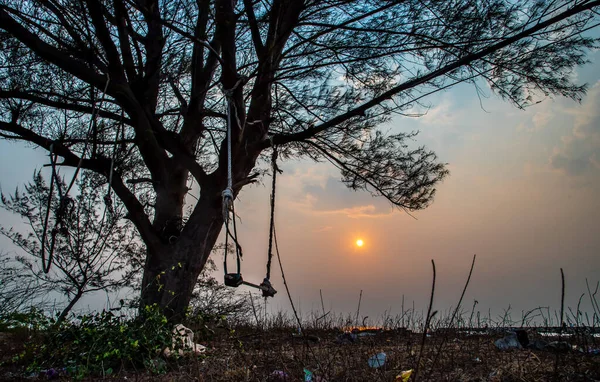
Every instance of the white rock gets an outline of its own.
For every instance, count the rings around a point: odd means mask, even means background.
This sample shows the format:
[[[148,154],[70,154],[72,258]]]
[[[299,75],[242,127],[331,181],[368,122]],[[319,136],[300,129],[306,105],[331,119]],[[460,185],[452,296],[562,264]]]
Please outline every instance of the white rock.
[[[205,352],[206,348],[204,345],[198,344],[194,342],[194,334],[192,330],[188,328],[181,324],[179,324],[173,329],[172,346],[174,349],[179,347],[178,354],[183,357],[184,351],[190,351],[196,354],[200,354]],[[164,351],[164,355],[168,357],[172,354],[172,350],[167,347]]]

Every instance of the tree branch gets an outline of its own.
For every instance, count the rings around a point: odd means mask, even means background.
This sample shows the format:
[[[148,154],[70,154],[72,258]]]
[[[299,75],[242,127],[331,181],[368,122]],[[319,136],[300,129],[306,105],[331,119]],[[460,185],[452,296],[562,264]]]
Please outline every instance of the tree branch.
[[[70,57],[60,50],[45,42],[16,21],[6,11],[4,6],[0,6],[0,28],[4,30],[19,41],[25,45],[42,58],[54,64],[63,70],[88,83],[102,90],[106,82],[106,78],[90,69],[87,64],[82,61],[77,60]]]
[[[145,243],[154,248],[162,245],[158,236],[154,230],[144,210],[143,206],[136,197],[125,185],[118,171],[113,171],[112,184],[110,185],[128,210],[130,218],[138,230]],[[60,156],[64,158],[62,165],[73,167],[77,167],[80,161],[80,157],[75,154],[61,143],[52,140],[42,136],[18,124],[0,121],[0,130],[9,132],[22,137],[22,139],[37,145]],[[88,159],[84,158],[82,161],[81,168],[93,171],[108,178],[110,171],[111,159],[103,158]]]
[[[126,82],[123,68],[117,48],[111,36],[104,19],[103,14],[104,14],[102,5],[99,1],[93,0],[87,0],[86,2],[89,9],[89,14],[95,29],[96,35],[107,55],[108,61],[108,68],[113,81]]]
[[[124,67],[129,81],[132,82],[136,80],[137,76],[136,68],[133,57],[130,45],[130,38],[127,27],[127,10],[122,0],[114,0],[113,3],[115,10],[115,17],[117,25],[117,29],[119,38],[119,46],[122,53]]]
[[[92,115],[93,107],[57,101],[22,91],[14,90],[0,90],[0,98],[9,99],[11,98],[16,99],[22,99],[63,110],[67,110],[89,114]],[[101,117],[117,121],[122,121],[127,124],[131,124],[131,120],[128,118],[123,118],[119,115],[108,111],[96,108],[95,113]]]
[[[296,141],[303,141],[316,135],[317,134],[357,116],[364,116],[367,110],[382,103],[399,93],[430,81],[480,59],[494,52],[504,48],[524,38],[553,24],[579,13],[593,8],[600,5],[600,0],[582,3],[528,29],[479,51],[465,56],[461,59],[436,70],[428,74],[411,80],[398,85],[365,103],[343,114],[337,116],[326,122],[300,132],[291,134],[276,134],[273,138],[274,144],[283,144]],[[258,145],[262,149],[270,146],[270,140],[264,140]]]
[[[264,47],[261,39],[260,32],[254,11],[253,5],[251,0],[244,0],[244,5],[245,11],[247,16],[252,37],[255,49],[258,57],[262,57]]]

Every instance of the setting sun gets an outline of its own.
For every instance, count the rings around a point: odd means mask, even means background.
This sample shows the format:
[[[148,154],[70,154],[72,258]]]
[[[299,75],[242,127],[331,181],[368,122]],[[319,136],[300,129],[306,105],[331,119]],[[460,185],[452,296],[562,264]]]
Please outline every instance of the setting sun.
[[[362,239],[358,239],[357,241],[356,239],[356,244],[358,247],[362,247],[364,244],[363,240]]]

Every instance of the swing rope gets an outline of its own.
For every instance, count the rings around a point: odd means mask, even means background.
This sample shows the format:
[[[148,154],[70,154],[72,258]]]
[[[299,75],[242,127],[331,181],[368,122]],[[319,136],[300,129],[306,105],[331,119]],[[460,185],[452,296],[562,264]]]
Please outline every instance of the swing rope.
[[[64,193],[62,193],[56,169],[57,154],[54,154],[54,142],[50,146],[50,158],[52,170],[51,180],[47,204],[47,208],[44,220],[43,230],[41,240],[41,252],[42,268],[45,274],[49,273],[54,255],[54,251],[56,240],[56,236],[59,231],[59,226],[66,231],[63,220],[70,199],[68,195],[75,182],[79,172],[82,166],[89,142],[89,137],[94,126],[98,110],[95,102],[93,102],[89,126],[84,142],[84,146],[73,176]],[[46,253],[46,247],[45,243],[47,238],[49,219],[54,190],[54,184],[55,182],[59,195],[59,205],[56,214],[56,218],[55,225],[51,232],[50,247],[48,253]],[[107,90],[110,83],[110,77],[107,72],[107,78],[100,104],[104,102]],[[93,87],[92,89],[92,100],[93,98]]]
[[[243,256],[242,249],[241,245],[237,242],[237,230],[235,218],[235,211],[233,208],[232,214],[234,215],[233,219],[233,235],[229,227],[228,222],[225,223],[226,231],[225,247],[224,266],[224,271],[226,275],[228,274],[227,269],[227,258],[228,240],[230,236],[236,248],[237,274],[240,274],[241,264],[241,259]]]
[[[78,174],[82,166],[89,142],[89,137],[92,131],[96,118],[98,114],[98,109],[95,102],[92,107],[92,112],[90,120],[90,125],[86,137],[84,141],[84,146],[82,154],[79,160],[74,174],[67,188],[65,193],[65,197],[67,196],[74,184],[76,180]],[[111,80],[109,75],[107,72],[107,80],[104,88],[102,97],[100,100],[100,105],[104,102],[107,90]]]
[[[222,209],[223,217],[226,233],[224,255],[224,261],[225,285],[233,287],[237,287],[243,284],[260,289],[264,297],[273,297],[277,292],[272,286],[269,280],[272,254],[272,236],[274,220],[274,191],[272,195],[271,206],[271,229],[269,241],[269,251],[266,277],[260,285],[253,284],[243,280],[241,273],[241,265],[242,251],[238,241],[237,233],[236,218],[234,206],[232,163],[232,118],[231,113],[235,111],[235,106],[232,101],[233,92],[242,81],[241,77],[232,89],[222,89],[227,101],[227,128],[226,132],[227,146],[227,187],[222,192]],[[236,249],[237,273],[228,273],[227,264],[227,255],[230,236],[233,241]],[[233,223],[233,235],[229,226],[230,212],[232,215]],[[274,149],[273,165],[274,173],[277,169],[275,160],[277,155]],[[275,187],[275,175],[273,181],[273,187]],[[237,111],[235,116],[237,120]]]
[[[112,188],[112,183],[114,171],[114,164],[116,160],[118,148],[118,140],[121,129],[124,129],[123,124],[124,115],[124,111],[122,109],[120,120],[116,130],[115,137],[113,145],[113,152],[111,158],[110,168],[109,172],[107,192],[104,197],[104,201],[107,208],[110,214],[114,215],[113,203],[111,194]]]
[[[235,245],[237,268],[237,273],[235,274],[235,280],[230,281],[237,285],[241,280],[241,263],[242,251],[237,239],[237,230],[234,206],[232,164],[232,142],[231,113],[232,103],[231,98],[235,89],[239,85],[239,81],[231,90],[222,89],[227,102],[227,129],[226,133],[227,145],[227,186],[222,192],[222,210],[226,231],[226,237],[224,253],[224,270],[227,282],[228,273],[227,264],[228,239],[231,238]],[[229,226],[230,212],[232,213],[233,227],[233,235]]]
[[[273,151],[271,159],[272,175],[272,185],[270,203],[271,210],[270,213],[269,244],[268,245],[268,259],[266,269],[266,280],[270,280],[271,270],[271,266],[273,255],[272,248],[273,250],[273,240],[275,227],[274,220],[275,209],[276,187],[276,181],[277,173],[281,173],[281,171],[277,165],[277,160],[278,154],[277,147],[272,143]]]
[[[56,154],[54,154],[54,145],[53,142],[50,146],[51,177],[45,216],[41,241],[41,252],[42,268],[45,274],[49,272],[53,258],[53,250],[55,243],[56,228],[52,230],[50,248],[48,255],[48,261],[46,261],[46,251],[45,251],[50,212],[52,208],[52,203],[54,192],[54,185],[56,176]],[[59,193],[60,191],[60,185],[58,184]]]

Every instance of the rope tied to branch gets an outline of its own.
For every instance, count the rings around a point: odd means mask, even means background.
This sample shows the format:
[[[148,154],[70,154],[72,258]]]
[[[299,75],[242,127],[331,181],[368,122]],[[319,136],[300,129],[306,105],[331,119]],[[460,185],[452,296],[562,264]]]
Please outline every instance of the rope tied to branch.
[[[229,213],[233,208],[233,202],[234,198],[233,185],[232,160],[232,121],[231,116],[232,110],[235,106],[232,101],[232,98],[235,91],[243,82],[244,77],[240,77],[234,86],[230,89],[221,88],[226,99],[227,105],[227,127],[226,131],[227,147],[227,186],[222,192],[222,207],[223,219],[227,227],[229,217]],[[236,121],[237,119],[237,111],[236,113]],[[238,124],[239,126],[239,119]]]
[[[271,160],[272,174],[272,185],[270,201],[270,221],[269,232],[268,255],[268,259],[266,269],[266,276],[265,280],[270,280],[271,270],[271,266],[273,255],[272,248],[273,250],[273,238],[275,226],[274,219],[275,211],[276,183],[277,173],[282,173],[282,172],[277,165],[278,151],[276,147],[273,142],[273,136],[268,137],[271,141],[271,145],[273,149]]]
[[[222,210],[224,223],[226,231],[224,258],[225,285],[235,287],[243,284],[260,289],[264,297],[273,297],[277,292],[272,286],[269,280],[272,254],[269,254],[269,259],[267,267],[267,276],[260,285],[253,284],[243,280],[241,273],[241,264],[242,250],[237,238],[236,216],[234,206],[233,176],[232,161],[232,113],[235,113],[237,125],[241,127],[241,123],[238,117],[237,110],[233,98],[234,91],[244,82],[245,77],[239,77],[233,88],[229,89],[222,89],[227,102],[227,121],[226,136],[227,158],[227,183],[226,187],[222,192]],[[229,245],[229,237],[233,240],[235,246],[237,265],[237,273],[228,273],[227,266],[227,256]],[[271,209],[271,228],[273,225],[274,193],[272,194]],[[229,227],[230,212],[233,216],[233,235]],[[277,155],[276,150],[274,151],[273,164],[275,162]],[[274,172],[278,171],[276,164],[273,165]],[[269,252],[272,252],[272,244],[270,244]],[[270,243],[272,243],[272,234],[270,233]]]
[[[56,161],[58,156],[55,152],[55,142],[52,142],[49,149],[52,172],[46,211],[41,240],[41,252],[42,268],[45,274],[49,273],[54,255],[57,234],[60,233],[66,236],[68,235],[68,229],[64,222],[64,218],[68,211],[69,205],[73,203],[72,199],[68,195],[75,182],[82,166],[89,143],[89,138],[93,130],[98,112],[97,102],[93,102],[88,130],[84,140],[84,147],[72,178],[63,194],[61,188],[56,167]],[[54,186],[55,182],[59,196],[59,204],[55,214],[56,218],[55,226],[51,231],[50,247],[47,255],[46,250],[46,244],[49,220],[54,191]],[[107,72],[107,79],[104,87],[100,105],[104,102],[107,90],[111,80]]]
[[[241,266],[242,250],[237,239],[237,231],[234,204],[233,179],[232,160],[232,120],[231,118],[232,108],[235,108],[232,99],[234,92],[242,82],[243,78],[239,78],[235,85],[230,89],[222,89],[224,95],[227,103],[227,126],[226,130],[227,150],[227,183],[226,187],[222,192],[222,209],[223,219],[226,230],[226,234],[224,254],[224,271],[227,276],[227,263],[228,241],[231,236],[235,246],[237,267],[237,275],[239,275]],[[233,214],[233,235],[229,227],[230,213]],[[237,120],[237,112],[236,117]]]
[[[118,140],[120,132],[123,128],[124,111],[122,109],[119,123],[116,130],[115,137],[113,145],[113,152],[111,158],[108,180],[107,192],[103,198],[105,204],[108,211],[110,215],[114,217],[114,210],[112,196],[111,197],[113,175],[114,173],[115,162],[117,158],[118,144]]]

